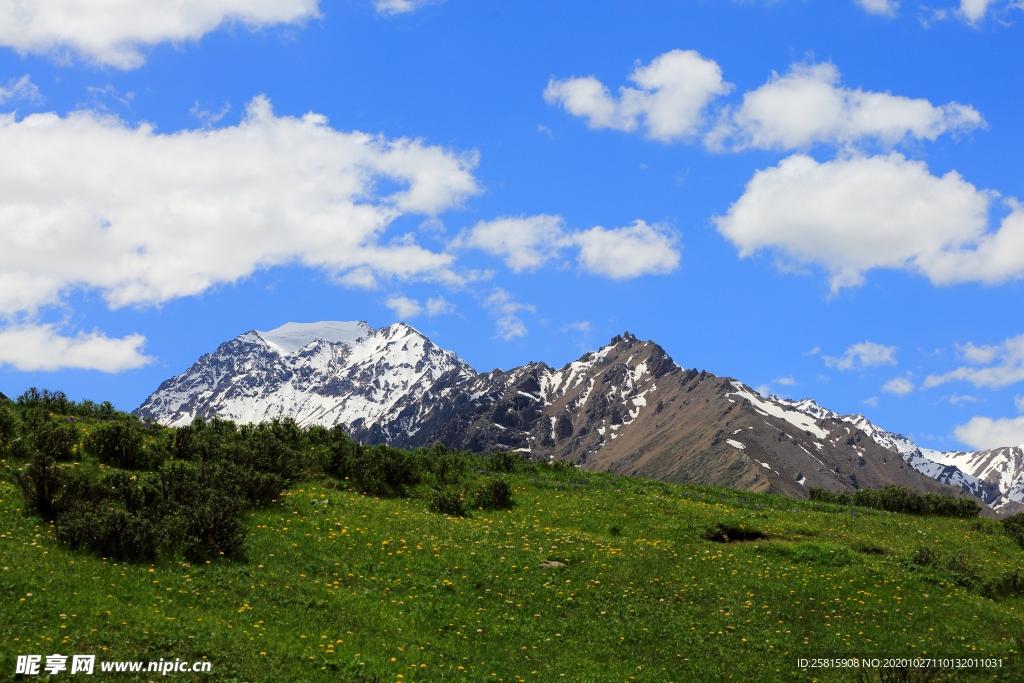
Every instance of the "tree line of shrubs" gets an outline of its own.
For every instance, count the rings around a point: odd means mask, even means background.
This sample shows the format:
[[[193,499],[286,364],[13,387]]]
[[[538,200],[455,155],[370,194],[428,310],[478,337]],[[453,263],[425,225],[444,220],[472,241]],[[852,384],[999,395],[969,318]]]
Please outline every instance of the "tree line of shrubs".
[[[474,470],[504,473],[547,465],[530,463],[517,453],[500,453],[490,456],[453,451],[440,444],[408,451],[381,444],[365,445],[352,441],[341,426],[303,428],[290,418],[278,418],[258,424],[237,425],[229,420],[196,418],[191,425],[169,429],[89,402],[71,403],[62,393],[32,390],[0,407],[0,457],[23,464],[12,475],[25,500],[25,510],[51,522],[60,543],[120,559],[147,560],[161,554],[183,557],[191,562],[241,554],[247,532],[242,513],[275,500],[293,481],[315,477],[334,477],[339,485],[374,497],[426,497],[432,511],[468,517],[473,509],[508,509],[515,505],[511,484],[501,476],[482,478]],[[68,466],[77,462],[107,467]]]
[[[976,517],[983,508],[971,498],[929,493],[921,494],[902,486],[889,485],[879,489],[860,489],[851,494],[847,492],[834,493],[821,488],[812,488],[808,490],[810,500],[816,502],[859,506],[900,513],[966,518]]]

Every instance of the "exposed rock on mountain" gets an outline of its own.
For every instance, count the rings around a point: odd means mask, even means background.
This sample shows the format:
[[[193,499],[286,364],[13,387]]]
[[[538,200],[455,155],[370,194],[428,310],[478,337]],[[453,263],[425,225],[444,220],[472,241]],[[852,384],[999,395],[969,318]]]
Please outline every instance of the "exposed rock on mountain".
[[[376,331],[364,322],[352,323],[288,324],[269,332],[251,331],[221,345],[215,353],[203,355],[188,371],[163,383],[136,412],[169,425],[189,424],[196,415],[207,417],[218,415],[241,423],[256,422],[282,415],[294,417],[300,424],[343,424],[354,429],[379,423],[394,424],[401,422],[396,407],[421,395],[438,377],[450,371],[475,375],[473,369],[451,352],[440,349],[412,327],[400,323]]]
[[[859,415],[842,416],[807,400],[797,402],[762,397],[739,381],[679,366],[658,345],[627,333],[558,370],[541,363],[479,374],[452,352],[440,349],[412,327],[401,323],[375,331],[365,323],[288,324],[270,332],[251,331],[223,344],[214,354],[201,357],[186,373],[167,381],[135,412],[171,425],[187,424],[197,415],[217,415],[241,422],[257,421],[284,414],[303,424],[344,424],[356,440],[412,447],[441,443],[474,451],[517,450],[536,458],[568,459],[583,468],[799,496],[815,486],[837,491],[897,484],[917,490],[972,495],[993,505],[1003,500],[1021,479],[1021,455],[1016,448],[1016,469],[995,481],[993,475],[1009,455],[971,460],[971,472],[951,462],[968,461],[958,455],[924,452],[904,437],[881,430]]]

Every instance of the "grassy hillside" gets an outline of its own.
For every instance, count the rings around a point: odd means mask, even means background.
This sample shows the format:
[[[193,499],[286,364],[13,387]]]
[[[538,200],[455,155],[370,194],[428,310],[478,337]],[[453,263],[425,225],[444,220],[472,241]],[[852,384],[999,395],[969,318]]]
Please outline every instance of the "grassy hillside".
[[[390,487],[387,471],[375,496],[362,493],[373,485],[350,468],[367,466],[348,443],[346,464],[337,464],[338,442],[305,432],[289,452],[303,467],[280,474],[282,486],[269,497],[235,505],[244,543],[221,556],[216,544],[170,542],[183,511],[165,505],[167,525],[151,521],[160,541],[148,559],[107,556],[73,543],[74,519],[29,513],[16,476],[25,477],[40,440],[26,430],[73,427],[77,441],[56,468],[96,485],[118,475],[141,491],[174,466],[196,471],[219,458],[242,457],[226,437],[223,453],[195,450],[182,466],[173,449],[186,441],[176,430],[131,425],[145,435],[145,468],[128,470],[103,464],[90,437],[125,416],[60,415],[45,404],[0,407],[14,418],[0,445],[6,453],[0,484],[0,677],[13,675],[18,654],[96,654],[99,661],[208,660],[210,673],[172,673],[177,679],[260,681],[729,681],[879,680],[878,670],[801,669],[797,658],[850,655],[988,658],[995,668],[943,669],[936,679],[917,669],[906,680],[1021,680],[1023,551],[1007,525],[988,520],[922,516],[576,471],[509,458],[490,459],[461,454],[406,453],[415,475]],[[508,509],[478,492],[498,481],[509,483],[515,505]],[[91,509],[131,509],[95,490]],[[158,680],[158,674],[107,673],[115,680]],[[471,504],[465,517],[436,511]]]

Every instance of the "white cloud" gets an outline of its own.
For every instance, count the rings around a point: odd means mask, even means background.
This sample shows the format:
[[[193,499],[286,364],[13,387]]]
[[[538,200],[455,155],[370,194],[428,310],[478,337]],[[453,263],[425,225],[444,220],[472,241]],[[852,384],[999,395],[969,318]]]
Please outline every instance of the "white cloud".
[[[767,397],[772,395],[771,388],[769,384],[762,384],[754,388],[754,391],[758,394],[763,397]]]
[[[977,398],[967,395],[958,395],[954,393],[949,398],[950,404],[954,405],[958,405],[961,403],[974,403],[981,402]]]
[[[586,334],[588,334],[594,331],[593,324],[589,321],[579,321],[581,322],[568,323],[561,326],[560,330],[562,333],[566,333],[570,331],[574,331]]]
[[[9,80],[6,87],[0,86],[0,105],[16,100],[27,100],[31,103],[36,104],[41,103],[44,99],[40,93],[38,88],[30,79],[29,75],[25,75],[16,80],[13,79]]]
[[[497,288],[484,299],[484,307],[497,317],[497,335],[507,341],[513,338],[525,336],[528,332],[524,322],[516,315],[520,311],[536,312],[535,306],[514,301],[511,295],[505,289]]]
[[[939,375],[929,375],[925,380],[923,386],[929,388],[953,381],[967,381],[978,387],[1001,388],[1024,380],[1024,334],[1007,339],[1003,344],[997,345],[976,346],[972,343],[958,347],[963,358],[969,363],[980,365],[988,364],[998,359],[998,364],[987,367],[974,367],[962,366],[952,371]]]
[[[205,126],[209,127],[218,122],[229,112],[231,108],[229,103],[225,102],[221,107],[220,111],[216,112],[202,109],[197,99],[194,105],[189,111],[191,115],[199,119]],[[134,93],[128,93],[133,97]]]
[[[864,273],[873,268],[904,269],[924,275],[936,286],[967,282],[997,284],[1024,276],[1024,208],[1014,199],[1005,200],[1010,211],[996,231],[987,231],[992,192],[980,191],[953,170],[941,177],[932,176],[923,162],[909,160],[900,154],[847,158],[821,163],[806,155],[792,155],[773,168],[757,171],[726,215],[713,218],[719,231],[738,247],[743,258],[765,248],[776,248],[783,259],[781,268],[817,264],[828,270],[832,292],[864,283]]]
[[[730,91],[734,86],[723,81],[720,65],[691,50],[684,51],[676,49],[658,56],[648,66],[638,66],[628,78],[640,88],[619,87],[619,98],[612,97],[606,86],[593,76],[550,81],[543,94],[548,103],[561,106],[572,115],[586,118],[591,129],[608,128],[625,131],[635,131],[643,123],[646,137],[666,143],[697,135],[704,124],[703,111],[711,100]]]
[[[1014,401],[1016,409],[1020,412],[1024,413],[1024,396],[1015,396]]]
[[[894,0],[854,0],[855,4],[861,7],[866,12],[870,14],[888,16],[892,17],[896,15],[896,11],[900,4]]]
[[[841,87],[839,70],[831,63],[795,64],[785,76],[775,75],[764,85],[743,95],[743,104],[734,110],[726,109],[715,126],[705,137],[705,144],[710,148],[787,150],[807,148],[815,144],[849,146],[865,140],[874,140],[888,146],[895,145],[906,137],[933,140],[943,133],[967,131],[986,125],[979,112],[972,107],[953,102],[939,107],[933,106],[929,101]]]
[[[892,393],[901,396],[906,395],[914,391],[915,385],[911,380],[906,377],[895,377],[884,384],[881,388],[883,392]]]
[[[572,244],[572,239],[565,234],[563,217],[542,214],[533,216],[503,217],[490,221],[481,221],[472,228],[461,232],[450,245],[457,248],[477,248],[491,254],[503,257],[507,266],[517,273],[534,270],[559,255],[559,250]]]
[[[146,61],[139,48],[167,42],[177,44],[197,39],[226,23],[238,23],[255,30],[279,24],[295,24],[319,16],[317,0],[64,0],[0,0],[0,45],[12,48],[20,54],[52,55],[65,62],[72,52],[93,63],[124,69],[136,69]]]
[[[896,365],[895,353],[898,347],[874,343],[866,340],[863,342],[857,343],[849,347],[842,357],[822,356],[826,365],[840,370],[851,370],[857,367],[863,369],[887,364]]]
[[[606,229],[600,226],[576,233],[572,239],[581,248],[578,260],[584,271],[618,280],[630,279],[644,275],[669,273],[678,267],[680,253],[676,246],[678,239],[672,232],[660,226],[648,224],[638,219],[632,225],[620,228]]]
[[[977,24],[988,13],[990,6],[996,4],[996,0],[961,0],[960,7],[958,15],[971,25]]]
[[[393,15],[410,13],[424,6],[437,2],[441,2],[444,0],[375,0],[374,4],[378,13]]]
[[[453,313],[456,307],[453,303],[449,302],[442,297],[428,298],[425,308],[426,313],[428,317],[434,317],[440,315],[444,315]]]
[[[866,405],[873,407],[878,407],[878,397],[874,396],[867,399],[862,400],[861,402]]]
[[[1024,445],[1024,416],[1016,418],[1005,418],[993,419],[988,417],[976,416],[963,425],[959,425],[954,428],[954,435],[960,441],[977,450],[988,450],[997,448]]]
[[[958,350],[962,358],[970,363],[979,365],[991,363],[1000,353],[1004,349],[999,345],[990,345],[976,346],[971,341],[962,346],[957,344]]]
[[[542,214],[533,216],[503,217],[490,221],[482,221],[462,232],[448,245],[454,248],[476,248],[503,258],[507,266],[515,272],[532,271],[561,256],[564,249],[575,246],[579,248],[577,259],[583,271],[619,280],[636,278],[643,275],[668,273],[677,268],[680,254],[676,246],[678,239],[672,232],[661,226],[648,224],[641,220],[622,228],[608,229],[598,226],[582,231],[565,231],[563,217]]]
[[[397,317],[404,319],[410,319],[420,314],[423,309],[419,304],[418,300],[410,299],[404,296],[387,298],[384,304],[393,311]]]
[[[777,378],[772,380],[771,384],[777,384],[787,386],[795,386],[797,383],[793,377],[789,376]]]
[[[132,334],[120,339],[112,339],[97,331],[89,333],[80,332],[74,337],[62,336],[57,325],[22,324],[10,326],[0,330],[0,366],[9,365],[20,371],[29,372],[68,369],[85,369],[113,373],[138,368],[148,364],[154,359],[141,353],[147,340],[142,335]]]
[[[381,240],[392,221],[406,213],[433,215],[454,207],[480,190],[471,172],[477,159],[417,141],[335,131],[322,116],[310,113],[300,118],[275,116],[266,98],[258,97],[248,104],[243,121],[237,126],[160,135],[146,124],[133,128],[117,118],[83,110],[65,116],[38,113],[17,121],[13,115],[0,115],[0,233],[6,236],[0,255],[0,315],[27,312],[60,301],[63,293],[74,288],[98,289],[111,307],[155,305],[243,278],[260,269],[282,264],[298,264],[323,270],[349,285],[372,287],[380,278],[461,280],[451,268],[454,257],[418,246],[411,234],[389,242]],[[399,190],[382,197],[374,192],[377,178],[399,185]]]
[[[807,352],[803,352],[803,354],[801,355],[810,356],[815,355],[819,353],[821,349],[820,350],[820,346],[815,346],[814,348]]]

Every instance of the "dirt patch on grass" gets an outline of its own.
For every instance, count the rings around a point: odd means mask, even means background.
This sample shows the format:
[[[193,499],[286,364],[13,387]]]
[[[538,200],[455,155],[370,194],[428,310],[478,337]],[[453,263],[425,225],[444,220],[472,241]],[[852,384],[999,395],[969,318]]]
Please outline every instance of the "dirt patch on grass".
[[[706,540],[719,543],[747,542],[751,541],[767,539],[769,537],[763,532],[753,528],[748,528],[740,524],[719,523],[707,530],[704,536]]]

